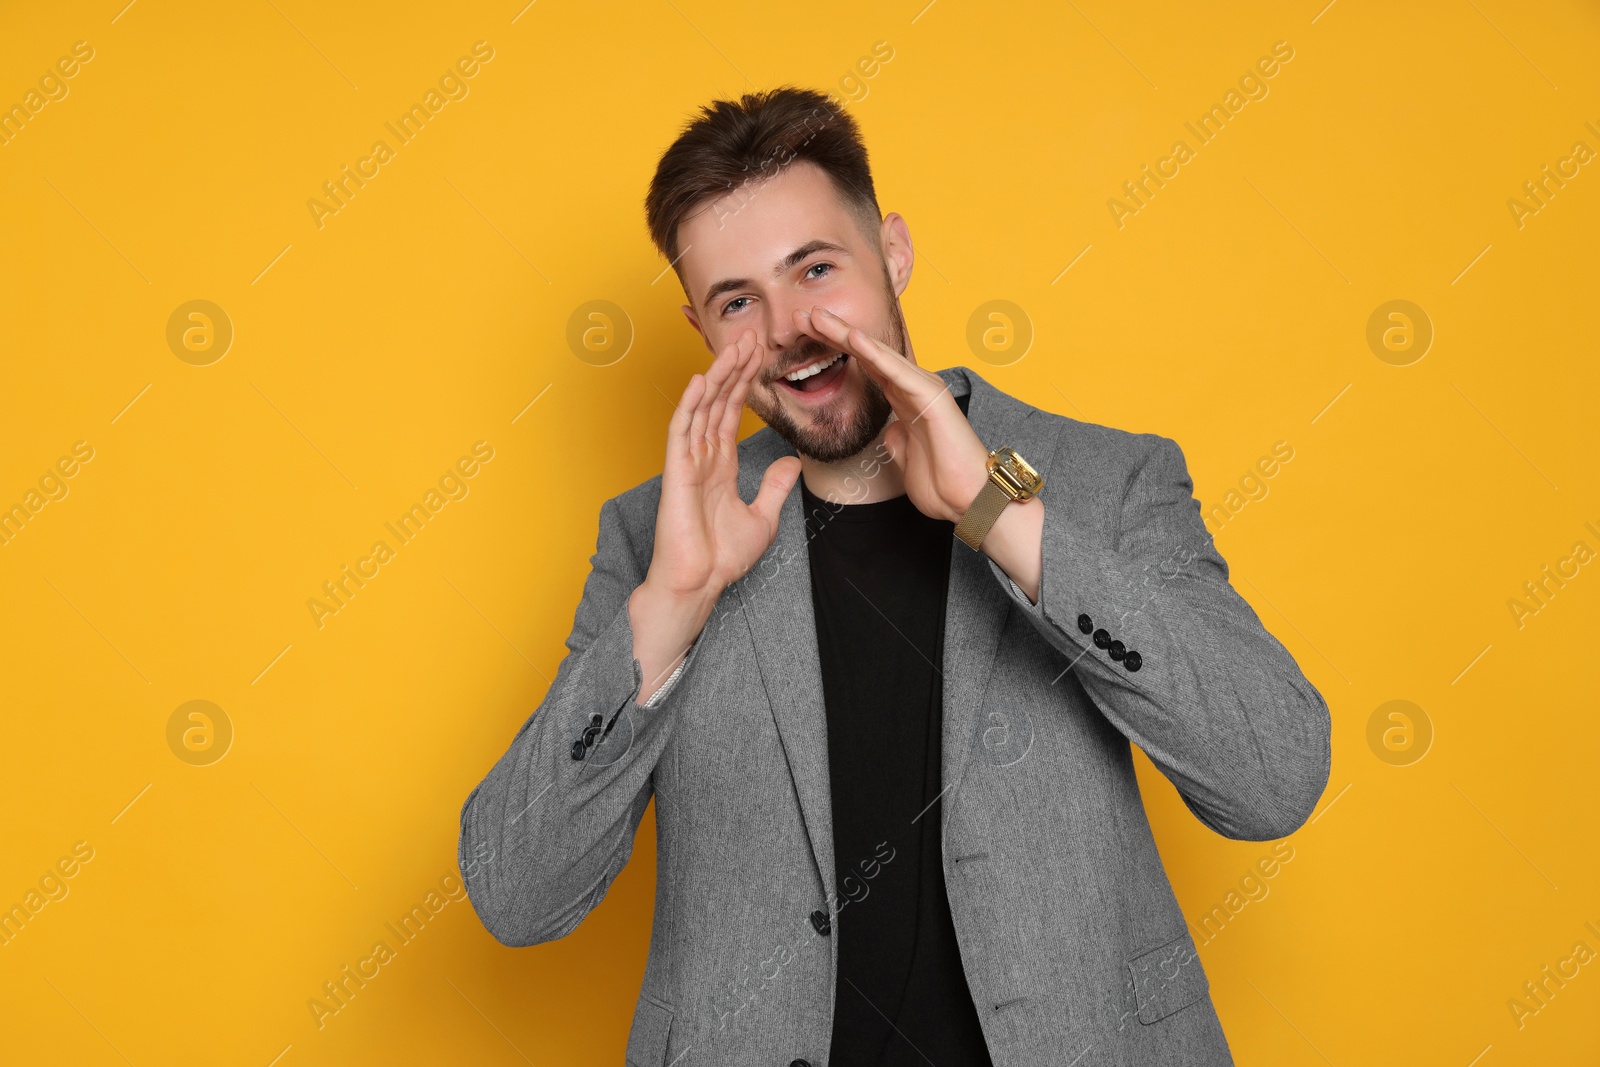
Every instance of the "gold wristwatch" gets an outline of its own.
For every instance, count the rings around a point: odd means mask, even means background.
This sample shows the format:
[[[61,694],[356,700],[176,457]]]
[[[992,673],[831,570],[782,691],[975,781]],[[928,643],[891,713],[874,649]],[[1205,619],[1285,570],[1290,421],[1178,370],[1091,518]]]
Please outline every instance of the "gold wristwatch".
[[[1010,502],[1026,502],[1037,494],[1044,483],[1044,478],[1011,447],[1002,447],[989,453],[987,463],[988,479],[955,528],[954,534],[974,550],[978,550],[983,540]]]

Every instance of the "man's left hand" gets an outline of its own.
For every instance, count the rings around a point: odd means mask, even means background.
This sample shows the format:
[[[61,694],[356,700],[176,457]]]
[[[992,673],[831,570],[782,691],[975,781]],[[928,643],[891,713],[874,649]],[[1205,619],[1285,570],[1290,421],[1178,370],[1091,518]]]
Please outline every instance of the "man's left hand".
[[[795,311],[796,324],[807,332],[827,338],[860,363],[865,373],[881,388],[894,413],[883,434],[883,444],[902,473],[908,497],[924,515],[958,523],[987,480],[987,450],[966,420],[943,378],[920,367],[867,333],[819,306]]]

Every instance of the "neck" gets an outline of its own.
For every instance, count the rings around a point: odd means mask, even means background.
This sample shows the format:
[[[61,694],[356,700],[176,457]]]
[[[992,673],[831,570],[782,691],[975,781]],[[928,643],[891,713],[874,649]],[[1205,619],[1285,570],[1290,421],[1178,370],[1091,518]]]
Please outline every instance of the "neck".
[[[882,444],[883,435],[881,430],[879,435],[856,455],[836,462],[825,463],[803,455],[799,457],[806,487],[815,495],[836,504],[856,504],[871,503],[894,498],[906,494],[901,469],[889,459],[889,454]]]

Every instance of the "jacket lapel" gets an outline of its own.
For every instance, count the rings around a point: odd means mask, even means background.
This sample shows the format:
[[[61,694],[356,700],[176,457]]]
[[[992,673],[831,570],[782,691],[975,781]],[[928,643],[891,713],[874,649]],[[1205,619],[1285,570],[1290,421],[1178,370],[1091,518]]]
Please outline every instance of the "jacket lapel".
[[[751,631],[759,669],[769,699],[819,872],[830,894],[835,891],[829,764],[824,703],[801,493],[798,480],[780,509],[777,535],[773,544],[746,576],[734,584]],[[796,453],[776,432],[764,428],[759,434],[770,438],[740,457],[740,495],[748,502],[754,499],[766,467],[778,457]]]
[[[798,481],[780,508],[777,537],[757,565],[733,586],[752,634],[757,663],[767,693],[819,872],[830,893],[836,892],[826,719],[810,577],[807,536]],[[942,755],[943,797],[952,798],[980,733],[978,709],[989,684],[999,639],[1011,606],[1010,598],[991,572],[987,557],[952,538],[951,567],[944,626]],[[1047,476],[1055,440],[1043,415],[992,387],[972,371],[959,367],[938,371],[957,394],[970,389],[967,418],[987,448],[1011,445]],[[739,476],[741,498],[752,501],[768,464],[795,451],[771,429],[761,430],[744,444]]]

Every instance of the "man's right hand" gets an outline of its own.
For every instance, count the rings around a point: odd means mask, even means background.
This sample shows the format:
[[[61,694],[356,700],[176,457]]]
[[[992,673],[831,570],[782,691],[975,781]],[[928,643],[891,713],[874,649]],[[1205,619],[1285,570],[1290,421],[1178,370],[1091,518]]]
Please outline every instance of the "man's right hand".
[[[645,679],[635,699],[643,704],[661,687],[700,632],[725,587],[745,574],[776,539],[778,512],[800,473],[800,460],[791,456],[777,459],[765,471],[756,499],[748,505],[739,496],[737,434],[747,389],[761,366],[764,353],[753,328],[725,347],[705,375],[693,375],[670,421],[651,566],[628,602],[636,655]]]

